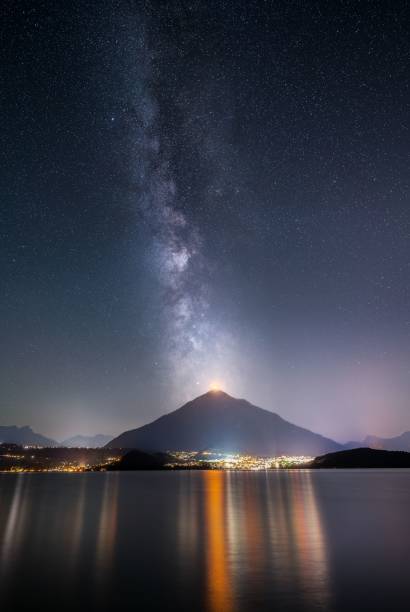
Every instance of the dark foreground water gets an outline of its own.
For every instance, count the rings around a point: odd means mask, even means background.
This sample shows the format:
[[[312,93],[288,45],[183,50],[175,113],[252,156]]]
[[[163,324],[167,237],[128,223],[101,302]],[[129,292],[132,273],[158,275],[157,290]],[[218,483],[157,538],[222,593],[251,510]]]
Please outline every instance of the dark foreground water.
[[[407,610],[410,594],[410,470],[363,471],[195,472],[165,472],[0,475],[0,605],[2,612],[26,610],[128,610],[132,611],[171,610],[198,612],[333,610]]]

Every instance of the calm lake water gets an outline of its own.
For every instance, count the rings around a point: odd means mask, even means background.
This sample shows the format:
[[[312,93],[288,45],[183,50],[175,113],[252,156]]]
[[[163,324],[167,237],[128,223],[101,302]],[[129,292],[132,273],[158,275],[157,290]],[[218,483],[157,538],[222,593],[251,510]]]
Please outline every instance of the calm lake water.
[[[187,472],[161,472],[0,475],[0,605],[3,612],[26,610],[116,610],[123,607],[135,611],[167,610],[221,612],[338,610],[398,610],[407,608],[410,595],[410,470],[361,470],[357,471]]]

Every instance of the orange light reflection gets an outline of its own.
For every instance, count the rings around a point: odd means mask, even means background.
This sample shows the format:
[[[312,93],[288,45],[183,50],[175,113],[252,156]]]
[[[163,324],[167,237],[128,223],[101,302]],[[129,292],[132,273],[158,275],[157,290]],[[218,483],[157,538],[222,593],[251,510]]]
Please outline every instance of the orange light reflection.
[[[206,480],[206,519],[208,554],[207,563],[207,570],[209,601],[209,612],[229,612],[232,608],[232,590],[230,572],[230,565],[228,559],[227,531],[226,526],[225,473],[220,471],[207,471],[203,473]]]

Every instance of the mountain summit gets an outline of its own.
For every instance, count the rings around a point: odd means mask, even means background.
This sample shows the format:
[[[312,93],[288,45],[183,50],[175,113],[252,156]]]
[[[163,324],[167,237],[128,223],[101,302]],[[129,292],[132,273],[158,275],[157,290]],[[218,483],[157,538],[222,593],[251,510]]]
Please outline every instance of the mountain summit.
[[[255,406],[243,399],[237,399],[220,390],[212,390],[187,403],[180,408],[155,420],[147,425],[125,432],[106,445],[112,448],[137,448],[141,450],[162,451],[189,450],[218,450],[228,452],[236,452],[270,456],[285,454],[290,455],[307,455],[314,456],[340,450],[341,446],[332,440],[290,423],[274,413]]]

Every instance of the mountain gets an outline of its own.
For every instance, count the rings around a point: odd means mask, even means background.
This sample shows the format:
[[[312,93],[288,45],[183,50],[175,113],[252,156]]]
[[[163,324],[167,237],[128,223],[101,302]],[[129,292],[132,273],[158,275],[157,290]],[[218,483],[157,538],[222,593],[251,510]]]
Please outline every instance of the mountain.
[[[112,436],[101,434],[97,434],[93,436],[78,435],[65,439],[59,444],[64,447],[71,448],[97,448],[104,447],[112,438]]]
[[[311,468],[400,468],[410,468],[410,453],[398,451],[393,451],[379,450],[367,448],[356,448],[358,449],[348,450],[332,453],[317,457],[307,466]]]
[[[250,454],[271,456],[284,454],[291,455],[307,455],[314,456],[341,449],[338,443],[290,423],[276,414],[253,405],[242,399],[236,399],[221,391],[211,391],[185,404],[177,410],[163,416],[148,424],[136,429],[125,432],[106,445],[111,448],[137,448],[144,451],[207,450],[233,451]]]
[[[398,451],[410,451],[410,431],[407,431],[398,436],[390,438],[382,438],[375,436],[367,436],[363,442],[363,446],[365,446],[376,449]]]
[[[360,442],[356,442],[352,441],[342,445],[345,450],[367,447],[380,450],[386,450],[410,452],[410,432],[407,431],[398,436],[390,438],[383,438],[376,436],[368,436]]]
[[[48,447],[55,447],[59,445],[56,441],[36,433],[28,426],[19,427],[15,426],[0,426],[0,443],[4,442],[22,445],[28,445]]]

